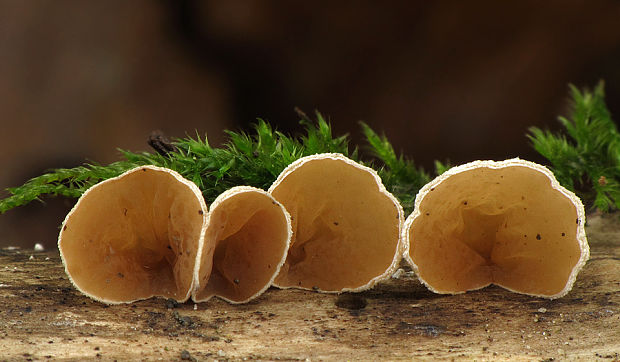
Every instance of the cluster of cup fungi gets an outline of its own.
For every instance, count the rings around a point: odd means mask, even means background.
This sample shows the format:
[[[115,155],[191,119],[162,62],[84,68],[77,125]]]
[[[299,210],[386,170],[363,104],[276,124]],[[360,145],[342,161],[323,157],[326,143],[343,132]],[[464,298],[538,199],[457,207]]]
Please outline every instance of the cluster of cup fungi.
[[[422,283],[435,293],[457,294],[495,284],[514,292],[552,299],[566,295],[589,257],[589,249],[584,229],[585,213],[580,199],[559,184],[551,172],[543,166],[519,159],[500,161],[477,161],[452,168],[423,187],[416,196],[414,212],[407,217],[397,199],[386,190],[376,172],[340,154],[318,154],[299,159],[286,168],[267,191],[247,186],[237,186],[223,193],[208,208],[198,187],[174,171],[154,166],[142,166],[96,185],[85,192],[63,222],[58,243],[65,270],[76,288],[93,299],[109,304],[126,303],[157,296],[184,301],[202,302],[216,296],[232,303],[245,303],[259,296],[272,285],[281,288],[297,288],[329,293],[365,291],[395,273],[403,259],[411,266]]]

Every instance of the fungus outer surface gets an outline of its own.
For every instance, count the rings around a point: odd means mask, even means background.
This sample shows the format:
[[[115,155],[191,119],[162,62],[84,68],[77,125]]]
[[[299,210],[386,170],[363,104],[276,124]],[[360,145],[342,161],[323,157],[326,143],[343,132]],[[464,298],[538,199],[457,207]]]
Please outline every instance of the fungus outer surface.
[[[244,303],[259,296],[271,285],[286,257],[292,232],[289,214],[281,204],[263,190],[246,186],[233,187],[219,196],[211,206],[205,240],[198,261],[195,273],[196,287],[193,297],[194,301],[201,302],[217,296],[231,303]]]
[[[287,259],[274,284],[282,288],[292,287],[326,292],[359,291],[370,288],[379,281],[391,275],[397,268],[405,244],[401,242],[400,235],[403,218],[403,210],[396,198],[386,190],[376,172],[351,160],[340,154],[319,154],[299,159],[284,170],[268,191],[285,206],[291,215],[293,235]]]
[[[453,294],[481,288],[494,283],[515,292],[550,298],[562,297],[571,289],[577,274],[590,256],[584,228],[585,215],[582,203],[573,193],[560,186],[551,172],[543,166],[519,159],[502,161],[477,161],[450,169],[422,188],[416,198],[416,208],[405,224],[404,237],[410,246],[403,256],[414,268],[422,282],[435,292]]]
[[[59,237],[58,246],[65,269],[70,279],[79,290],[91,298],[107,303],[126,303],[155,296],[173,298],[182,302],[189,298],[193,284],[193,273],[198,247],[203,238],[207,210],[203,197],[197,186],[174,171],[153,166],[140,166],[114,178],[99,183],[85,192],[64,220]]]

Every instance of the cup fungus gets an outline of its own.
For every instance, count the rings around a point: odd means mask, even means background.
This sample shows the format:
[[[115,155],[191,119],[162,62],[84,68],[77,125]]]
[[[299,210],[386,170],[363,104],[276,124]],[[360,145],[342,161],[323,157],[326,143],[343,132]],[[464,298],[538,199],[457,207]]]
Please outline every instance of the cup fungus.
[[[195,272],[196,288],[192,299],[197,302],[206,301],[214,295],[232,303],[244,303],[260,295],[270,286],[285,260],[292,232],[289,214],[280,203],[263,190],[245,186],[234,187],[220,195],[211,206],[205,238]]]
[[[340,154],[318,154],[299,159],[287,167],[268,190],[290,212],[293,229],[293,236],[286,261],[273,285],[283,288],[293,287],[328,292],[359,291],[370,288],[379,281],[391,275],[397,268],[404,245],[399,237],[404,217],[402,208],[396,198],[386,190],[376,172],[351,160]]]
[[[502,161],[476,161],[450,169],[422,188],[416,197],[415,210],[407,219],[403,233],[409,247],[404,256],[417,273],[421,281],[433,291],[439,293],[454,294],[482,288],[490,284],[495,284],[515,292],[552,299],[562,297],[571,289],[577,274],[590,256],[584,228],[585,215],[582,203],[573,193],[562,187],[548,169],[535,163],[518,159]]]
[[[160,296],[185,301],[189,298],[193,284],[193,274],[199,245],[202,241],[206,227],[207,209],[201,192],[196,185],[172,170],[151,166],[144,166],[130,170],[119,176],[99,183],[85,192],[63,222],[58,243],[60,254],[68,276],[77,289],[93,299],[108,303],[126,303],[155,296]]]

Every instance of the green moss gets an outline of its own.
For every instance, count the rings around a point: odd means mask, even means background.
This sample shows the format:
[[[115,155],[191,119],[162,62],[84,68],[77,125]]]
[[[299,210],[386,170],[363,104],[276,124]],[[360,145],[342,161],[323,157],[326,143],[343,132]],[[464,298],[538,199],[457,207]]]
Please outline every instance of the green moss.
[[[90,164],[68,169],[56,169],[30,180],[21,186],[8,189],[12,196],[0,201],[0,214],[43,197],[62,196],[76,198],[83,194],[88,188],[102,181],[119,175],[129,169],[143,165],[154,165],[173,169],[199,186],[207,202],[211,202],[222,192],[236,185],[247,185],[267,189],[286,166],[299,158],[316,153],[341,153],[363,164],[371,164],[360,159],[357,148],[350,149],[348,135],[333,137],[330,124],[317,112],[315,122],[301,113],[303,119],[301,123],[305,128],[305,134],[297,137],[286,135],[273,129],[268,123],[260,119],[255,125],[252,133],[227,131],[228,140],[224,146],[219,148],[210,145],[206,136],[189,137],[173,141],[167,151],[137,153],[121,150],[123,160],[107,165]],[[402,201],[407,211],[411,211],[414,198],[419,188],[428,181],[428,176],[423,170],[416,168],[413,162],[397,156],[385,137],[381,138],[366,124],[362,126],[372,152],[379,160],[371,165],[376,167],[387,188]]]
[[[419,189],[430,180],[429,174],[416,166],[413,161],[397,154],[387,138],[379,135],[366,124],[360,124],[368,145],[364,146],[374,155],[374,160],[362,160],[357,147],[350,147],[348,135],[333,137],[330,125],[318,111],[314,121],[302,112],[298,112],[302,119],[300,123],[305,127],[305,134],[297,136],[286,135],[276,130],[263,120],[258,120],[251,133],[227,131],[228,141],[221,147],[211,147],[206,136],[186,137],[156,148],[157,152],[137,153],[121,150],[123,159],[108,165],[90,164],[68,169],[56,169],[27,181],[24,185],[8,189],[10,196],[0,201],[0,213],[45,197],[61,196],[77,198],[93,185],[141,165],[154,165],[173,169],[198,185],[209,203],[225,190],[238,185],[247,185],[267,189],[285,167],[299,158],[318,153],[340,153],[377,170],[387,189],[399,199],[407,213],[413,211],[415,197]],[[570,87],[573,106],[570,117],[559,117],[564,130],[558,133],[531,127],[528,137],[537,151],[549,160],[552,170],[562,185],[574,191],[588,204],[603,211],[620,209],[620,135],[604,102],[604,85],[602,81],[593,91]],[[442,174],[451,165],[435,161],[436,174]]]
[[[620,135],[612,119],[604,100],[604,83],[600,82],[594,90],[579,90],[574,85],[570,85],[570,93],[572,101],[572,111],[569,117],[558,117],[564,129],[557,133],[532,127],[528,136],[534,148],[550,162],[552,170],[561,184],[567,188],[576,192],[586,203],[602,211],[616,210],[620,208]]]

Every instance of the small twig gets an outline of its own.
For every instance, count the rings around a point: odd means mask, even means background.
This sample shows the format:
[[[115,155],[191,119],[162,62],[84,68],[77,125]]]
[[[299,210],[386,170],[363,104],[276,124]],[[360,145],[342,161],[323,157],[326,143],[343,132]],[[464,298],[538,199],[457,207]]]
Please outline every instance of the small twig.
[[[296,106],[295,105],[294,110],[301,119],[308,122],[313,122],[309,116],[302,110],[298,107]]]
[[[161,130],[153,130],[150,135],[147,142],[156,152],[163,156],[167,156],[169,153],[177,151],[177,149],[170,141]]]

